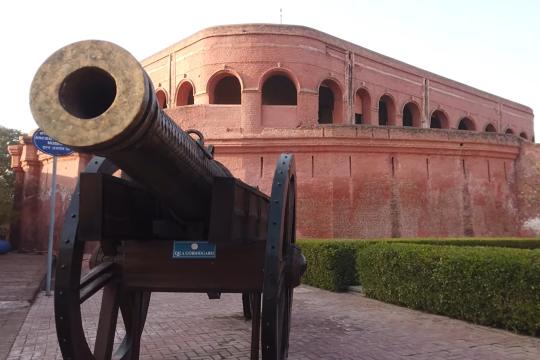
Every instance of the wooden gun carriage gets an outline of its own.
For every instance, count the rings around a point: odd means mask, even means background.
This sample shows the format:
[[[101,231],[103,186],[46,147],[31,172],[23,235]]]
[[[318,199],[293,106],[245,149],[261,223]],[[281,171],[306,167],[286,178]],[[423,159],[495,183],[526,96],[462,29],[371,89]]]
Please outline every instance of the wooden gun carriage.
[[[63,359],[138,359],[141,337],[152,291],[207,293],[210,298],[218,298],[222,292],[242,293],[245,317],[252,320],[251,359],[259,358],[259,343],[263,359],[287,359],[293,291],[306,268],[305,259],[295,244],[295,213],[296,181],[293,155],[281,154],[277,164],[270,197],[237,179],[221,164],[213,159],[213,148],[205,146],[202,134],[195,130],[182,131],[158,106],[150,80],[137,61],[124,49],[105,41],[84,41],[63,47],[48,58],[35,75],[31,90],[31,108],[36,121],[47,134],[77,151],[96,155],[81,175],[65,217],[56,269],[54,304],[57,333]],[[86,338],[81,313],[81,304],[96,294],[103,294],[94,349],[90,348]],[[99,242],[103,259],[82,277],[85,243]],[[119,310],[125,326],[125,336],[119,347],[113,348]]]

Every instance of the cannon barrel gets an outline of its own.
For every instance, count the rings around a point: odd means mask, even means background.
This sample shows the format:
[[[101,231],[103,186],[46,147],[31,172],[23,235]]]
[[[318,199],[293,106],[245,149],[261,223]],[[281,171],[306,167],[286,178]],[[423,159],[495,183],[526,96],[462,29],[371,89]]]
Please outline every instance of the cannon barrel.
[[[229,171],[202,149],[200,145],[178,126],[159,108],[150,79],[139,63],[129,52],[110,42],[91,40],[74,43],[62,48],[51,55],[37,71],[32,84],[30,94],[30,106],[36,122],[48,135],[79,152],[105,156],[132,178],[155,194],[178,218],[192,220],[209,218],[213,178],[217,176],[231,176]]]

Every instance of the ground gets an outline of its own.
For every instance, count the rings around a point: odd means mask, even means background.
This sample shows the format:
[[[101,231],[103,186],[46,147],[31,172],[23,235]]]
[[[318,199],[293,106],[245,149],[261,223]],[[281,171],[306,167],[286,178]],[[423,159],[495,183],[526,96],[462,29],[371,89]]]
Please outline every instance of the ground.
[[[20,328],[26,317],[32,302],[39,289],[46,268],[45,261],[45,256],[39,255],[9,253],[0,256],[0,359],[5,359],[9,352],[13,342],[18,334]]]
[[[377,360],[396,359],[490,359],[540,359],[540,338],[521,336],[505,331],[474,325],[461,321],[423,313],[369,299],[357,293],[332,293],[303,285],[295,291],[289,359],[303,360],[312,359],[373,359]],[[250,323],[243,320],[240,295],[224,294],[220,300],[210,300],[203,294],[183,294],[157,293],[152,295],[148,318],[141,344],[141,359],[249,359]],[[12,347],[8,360],[39,359],[60,359],[54,325],[53,298],[40,295],[32,307]],[[94,297],[83,306],[89,338],[95,331],[100,298]]]

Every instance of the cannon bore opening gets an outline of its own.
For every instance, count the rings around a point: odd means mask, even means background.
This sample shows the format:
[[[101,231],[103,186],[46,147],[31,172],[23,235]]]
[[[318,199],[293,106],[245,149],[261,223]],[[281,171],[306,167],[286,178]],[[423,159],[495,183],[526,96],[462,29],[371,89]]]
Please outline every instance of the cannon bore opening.
[[[107,72],[97,67],[83,67],[73,72],[66,77],[60,86],[59,95],[59,100],[64,109],[73,116],[83,119],[89,119],[94,118],[104,113],[112,104],[116,96],[116,83],[113,77]]]

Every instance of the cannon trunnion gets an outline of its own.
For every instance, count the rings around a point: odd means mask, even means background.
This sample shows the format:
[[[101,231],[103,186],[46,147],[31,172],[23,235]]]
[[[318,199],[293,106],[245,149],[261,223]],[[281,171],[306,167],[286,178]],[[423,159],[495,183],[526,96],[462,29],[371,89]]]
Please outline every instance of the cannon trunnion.
[[[196,131],[183,131],[158,108],[148,76],[132,56],[114,44],[100,41],[85,41],[62,48],[50,57],[37,72],[31,90],[31,108],[37,122],[49,135],[79,151],[96,155],[81,174],[65,218],[57,264],[55,286],[55,320],[60,348],[65,359],[138,359],[141,338],[152,292],[157,291],[208,293],[209,298],[218,298],[222,292],[242,293],[244,316],[252,321],[251,358],[258,359],[260,350],[263,359],[287,359],[293,291],[306,268],[305,259],[295,244],[295,218],[296,180],[293,154],[282,154],[278,160],[270,197],[237,179],[221,164],[213,159],[213,148],[205,146],[202,134]],[[94,350],[88,344],[81,315],[81,304],[94,295],[101,295],[102,299]],[[86,243],[100,244],[100,260],[86,272],[83,268],[83,255]],[[113,346],[119,311],[124,319],[125,337],[118,347]]]

